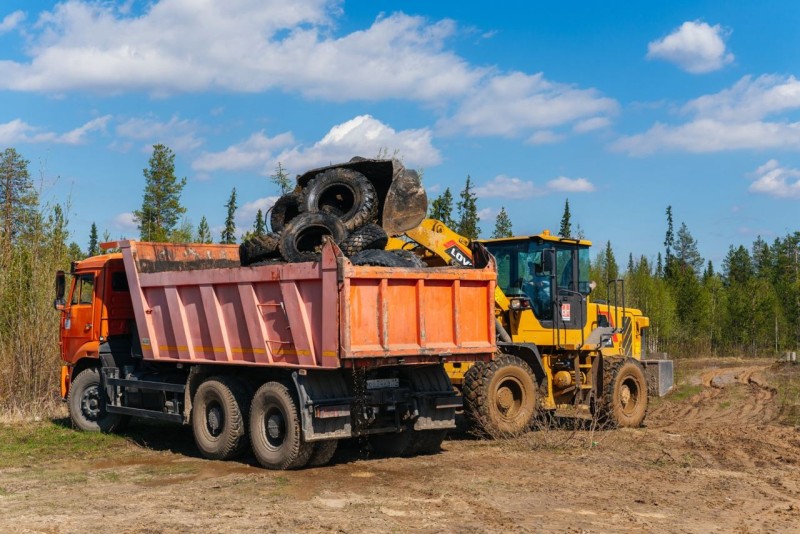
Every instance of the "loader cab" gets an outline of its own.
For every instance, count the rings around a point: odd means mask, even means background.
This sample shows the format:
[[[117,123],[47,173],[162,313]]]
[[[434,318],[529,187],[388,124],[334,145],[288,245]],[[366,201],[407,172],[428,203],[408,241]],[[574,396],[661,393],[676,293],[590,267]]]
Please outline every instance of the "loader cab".
[[[590,263],[589,248],[592,244],[588,241],[555,237],[546,231],[533,236],[489,240],[482,242],[497,260],[498,284],[507,297],[523,311],[529,308],[543,327],[561,329],[583,329],[587,319],[586,298],[590,291],[589,269]]]

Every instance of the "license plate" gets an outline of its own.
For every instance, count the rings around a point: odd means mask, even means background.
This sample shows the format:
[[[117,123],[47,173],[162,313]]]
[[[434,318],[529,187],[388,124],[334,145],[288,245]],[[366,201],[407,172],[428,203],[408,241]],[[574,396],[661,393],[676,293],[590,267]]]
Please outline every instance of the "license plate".
[[[378,389],[385,388],[395,388],[399,387],[399,378],[383,378],[381,379],[368,379],[366,386],[368,390]]]

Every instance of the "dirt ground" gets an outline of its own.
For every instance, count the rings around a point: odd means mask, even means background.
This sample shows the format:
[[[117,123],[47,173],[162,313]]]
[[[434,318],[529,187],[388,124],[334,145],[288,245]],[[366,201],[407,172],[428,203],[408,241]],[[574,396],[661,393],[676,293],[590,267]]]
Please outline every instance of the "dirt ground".
[[[0,467],[0,532],[75,532],[100,527],[109,532],[613,532],[797,532],[800,527],[800,427],[779,424],[778,392],[768,379],[770,362],[689,360],[678,363],[682,385],[677,394],[652,402],[645,428],[597,432],[564,428],[537,431],[515,439],[483,442],[457,431],[444,442],[441,454],[409,458],[372,458],[355,446],[340,449],[330,466],[291,472],[272,472],[257,467],[253,458],[233,463],[199,459],[188,428],[139,424],[97,452],[33,454]]]

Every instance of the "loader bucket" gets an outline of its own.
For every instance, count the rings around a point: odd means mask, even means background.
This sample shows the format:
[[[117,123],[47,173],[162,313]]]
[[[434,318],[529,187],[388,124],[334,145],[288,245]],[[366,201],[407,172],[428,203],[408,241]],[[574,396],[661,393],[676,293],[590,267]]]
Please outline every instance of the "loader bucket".
[[[336,168],[346,168],[363,174],[375,187],[378,197],[378,222],[390,236],[397,236],[418,226],[426,216],[427,208],[427,196],[416,171],[406,169],[397,159],[379,160],[356,157],[345,163],[332,165],[311,170],[297,177],[298,187],[305,187],[312,178],[329,169]]]

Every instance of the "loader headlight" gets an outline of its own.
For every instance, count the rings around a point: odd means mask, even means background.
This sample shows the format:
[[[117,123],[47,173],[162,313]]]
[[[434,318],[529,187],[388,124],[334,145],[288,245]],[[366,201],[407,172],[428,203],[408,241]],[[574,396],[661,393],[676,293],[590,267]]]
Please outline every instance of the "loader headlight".
[[[510,309],[516,311],[520,311],[526,309],[530,309],[531,305],[529,299],[524,297],[516,297],[510,299]]]

